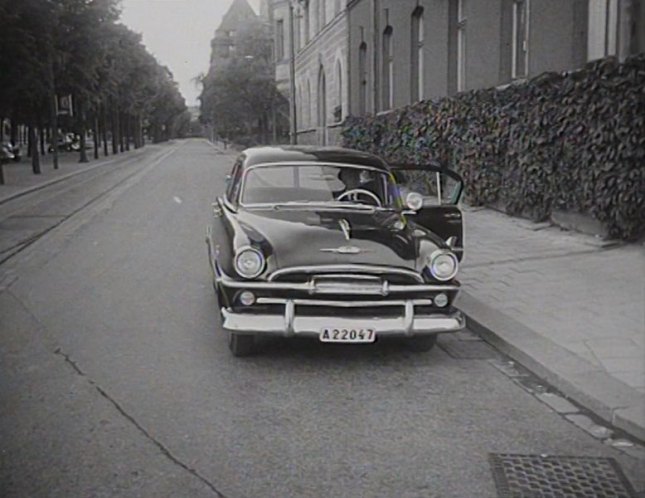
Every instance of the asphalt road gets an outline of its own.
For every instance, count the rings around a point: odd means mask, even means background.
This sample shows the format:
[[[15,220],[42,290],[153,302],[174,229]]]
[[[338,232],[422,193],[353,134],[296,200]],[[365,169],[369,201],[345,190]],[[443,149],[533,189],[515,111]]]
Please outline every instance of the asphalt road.
[[[220,154],[206,141],[192,140],[152,149],[123,167],[119,176],[97,175],[81,191],[103,193],[69,212],[59,224],[0,266],[0,371],[0,495],[7,497],[212,497],[493,497],[497,494],[488,459],[489,453],[539,454],[614,457],[637,487],[642,463],[594,439],[534,397],[495,366],[504,359],[465,333],[459,342],[445,337],[431,353],[412,353],[396,342],[354,347],[322,346],[314,341],[267,340],[260,355],[242,359],[231,357],[219,325],[210,278],[204,235],[214,197],[223,190],[224,177],[232,165],[231,156]],[[19,209],[68,202],[65,194],[55,201],[44,192],[23,201]]]

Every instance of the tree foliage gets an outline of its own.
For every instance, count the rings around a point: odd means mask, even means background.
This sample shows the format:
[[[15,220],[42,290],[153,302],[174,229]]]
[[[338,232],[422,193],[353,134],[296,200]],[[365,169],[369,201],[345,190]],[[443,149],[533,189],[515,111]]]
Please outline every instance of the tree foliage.
[[[187,109],[170,71],[158,63],[141,42],[141,37],[119,22],[118,0],[0,0],[0,17],[3,21],[0,36],[0,118],[10,118],[13,130],[20,124],[41,130],[59,128],[85,136],[85,129],[102,130],[104,138],[112,134],[113,152],[127,148],[132,140],[137,147],[141,145],[145,127],[154,140],[163,140],[177,136],[187,127],[185,122]],[[59,122],[53,110],[54,98],[71,94],[74,105],[74,118],[62,117]],[[81,161],[85,152],[84,147],[81,152]]]
[[[461,173],[466,183],[466,197],[472,204],[502,207],[510,214],[527,216],[537,221],[547,219],[556,210],[588,214],[605,225],[610,236],[625,239],[637,239],[645,234],[645,60],[645,54],[637,54],[620,63],[613,57],[588,63],[582,70],[566,74],[546,73],[527,82],[499,89],[491,88],[465,92],[453,97],[421,102],[384,115],[349,118],[343,130],[344,145],[373,152],[395,162],[413,162],[436,161]]]
[[[271,51],[272,41],[271,35],[263,24],[249,24],[237,33],[234,53],[224,59],[218,59],[201,79],[203,89],[200,97],[201,105],[201,121],[212,126],[217,134],[230,140],[247,145],[270,142],[270,134],[279,140],[288,128],[288,102],[277,88]]]

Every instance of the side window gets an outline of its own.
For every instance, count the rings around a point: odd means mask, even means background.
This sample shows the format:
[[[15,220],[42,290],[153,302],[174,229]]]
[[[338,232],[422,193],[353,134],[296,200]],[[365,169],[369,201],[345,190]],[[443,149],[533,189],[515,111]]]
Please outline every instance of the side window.
[[[425,170],[421,167],[417,169],[408,169],[404,171],[399,170],[394,172],[403,200],[408,192],[415,192],[421,195],[424,201],[424,206],[428,206],[452,204],[457,204],[461,196],[463,188],[463,182],[457,174],[453,173],[448,173],[435,170]]]
[[[236,161],[228,178],[228,182],[226,192],[226,197],[228,201],[234,204],[237,204],[237,199],[239,192],[240,183],[242,168],[242,157]]]

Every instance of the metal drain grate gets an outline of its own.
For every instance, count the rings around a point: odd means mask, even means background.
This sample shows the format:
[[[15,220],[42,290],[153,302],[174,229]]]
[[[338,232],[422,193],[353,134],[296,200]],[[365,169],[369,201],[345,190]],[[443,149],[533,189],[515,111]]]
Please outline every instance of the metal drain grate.
[[[498,498],[544,498],[548,497],[569,498],[636,498],[636,493],[613,458],[498,454],[490,454],[489,458],[498,492]]]

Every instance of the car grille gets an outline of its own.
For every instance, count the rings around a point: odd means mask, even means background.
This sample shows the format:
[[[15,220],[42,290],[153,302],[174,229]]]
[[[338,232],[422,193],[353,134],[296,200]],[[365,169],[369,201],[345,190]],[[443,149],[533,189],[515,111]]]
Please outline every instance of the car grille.
[[[368,271],[359,267],[344,271],[334,268],[312,267],[307,269],[279,270],[271,280],[277,282],[306,283],[313,279],[317,283],[323,286],[331,285],[350,286],[382,286],[385,281],[390,285],[411,285],[421,283],[421,277],[414,272],[407,270],[381,268]]]
[[[346,316],[356,318],[375,318],[398,317],[404,315],[404,306],[372,306],[345,308],[331,307],[300,305],[296,307],[296,312],[298,316],[326,316],[331,317]]]

